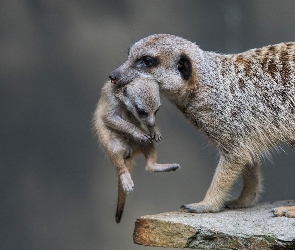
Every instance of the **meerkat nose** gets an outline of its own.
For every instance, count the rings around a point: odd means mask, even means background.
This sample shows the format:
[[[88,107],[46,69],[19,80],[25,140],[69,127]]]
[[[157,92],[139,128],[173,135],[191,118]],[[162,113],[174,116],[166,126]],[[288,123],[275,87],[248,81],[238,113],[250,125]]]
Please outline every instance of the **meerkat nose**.
[[[115,84],[117,79],[117,73],[114,71],[110,73],[109,78],[111,81],[111,83]]]
[[[155,120],[153,119],[149,119],[147,122],[147,126],[150,127],[154,127],[155,125]]]

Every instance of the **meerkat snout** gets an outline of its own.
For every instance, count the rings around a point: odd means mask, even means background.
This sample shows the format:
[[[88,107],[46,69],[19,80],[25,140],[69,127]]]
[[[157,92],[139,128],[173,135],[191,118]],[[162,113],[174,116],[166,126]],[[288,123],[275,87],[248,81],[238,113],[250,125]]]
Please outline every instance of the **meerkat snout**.
[[[154,115],[150,115],[147,120],[146,123],[148,127],[154,127],[155,125],[155,116]]]
[[[111,83],[116,84],[116,81],[118,77],[118,74],[116,70],[115,70],[111,72],[109,76],[109,78],[111,81]]]

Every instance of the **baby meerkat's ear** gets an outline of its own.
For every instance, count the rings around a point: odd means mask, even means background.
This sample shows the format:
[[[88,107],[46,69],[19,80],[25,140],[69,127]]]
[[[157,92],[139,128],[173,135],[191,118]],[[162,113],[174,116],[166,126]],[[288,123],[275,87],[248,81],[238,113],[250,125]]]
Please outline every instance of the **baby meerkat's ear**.
[[[181,54],[179,59],[178,62],[177,66],[183,80],[189,80],[191,78],[192,74],[192,64],[190,58],[185,54]]]

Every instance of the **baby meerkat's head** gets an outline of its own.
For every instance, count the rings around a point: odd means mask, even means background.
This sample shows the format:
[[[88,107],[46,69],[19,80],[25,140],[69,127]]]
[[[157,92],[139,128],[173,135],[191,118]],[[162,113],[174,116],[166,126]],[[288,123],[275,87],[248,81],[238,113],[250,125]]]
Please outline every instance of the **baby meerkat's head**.
[[[190,87],[190,88],[195,85],[194,74],[194,62],[192,58],[194,58],[198,47],[194,44],[180,37],[166,34],[161,34],[157,35],[152,35],[142,39],[137,42],[130,48],[127,61],[115,70],[110,73],[109,77],[114,84],[119,85],[123,85],[127,84],[136,78],[148,79],[152,79],[156,81],[160,84],[160,88],[164,90],[174,88],[173,85],[177,85],[178,89],[180,84]]]
[[[147,79],[135,79],[129,84],[120,88],[121,94],[117,95],[117,96],[125,105],[128,110],[133,113],[133,114],[139,121],[143,123],[147,126],[151,127],[155,126],[155,116],[161,105],[161,102],[158,84],[154,81]]]

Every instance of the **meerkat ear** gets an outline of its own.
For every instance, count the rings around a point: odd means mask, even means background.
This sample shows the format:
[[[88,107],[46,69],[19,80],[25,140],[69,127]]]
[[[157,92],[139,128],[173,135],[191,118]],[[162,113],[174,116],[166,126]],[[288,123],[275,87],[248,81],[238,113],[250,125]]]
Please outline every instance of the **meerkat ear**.
[[[187,55],[183,54],[179,58],[177,66],[182,78],[185,80],[187,80],[191,78],[192,72],[192,64],[190,59]]]

